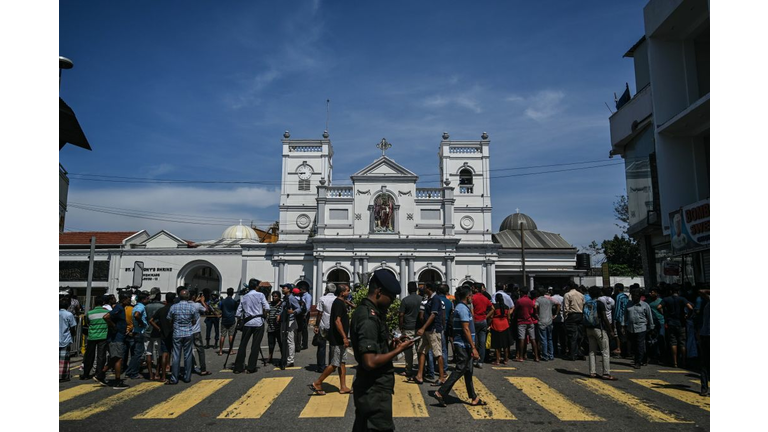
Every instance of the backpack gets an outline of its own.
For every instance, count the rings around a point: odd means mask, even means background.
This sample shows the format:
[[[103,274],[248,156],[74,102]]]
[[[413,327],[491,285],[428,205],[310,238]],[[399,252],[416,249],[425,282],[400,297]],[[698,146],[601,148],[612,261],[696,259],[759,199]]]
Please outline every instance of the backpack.
[[[584,303],[583,312],[583,322],[585,327],[592,328],[596,328],[600,327],[600,320],[598,315],[597,304],[597,300],[591,300]]]

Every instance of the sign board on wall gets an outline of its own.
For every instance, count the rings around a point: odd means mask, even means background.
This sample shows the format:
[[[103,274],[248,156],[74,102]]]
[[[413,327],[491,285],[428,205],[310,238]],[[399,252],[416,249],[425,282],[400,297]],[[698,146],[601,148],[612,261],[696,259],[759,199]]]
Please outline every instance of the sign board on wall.
[[[671,243],[673,255],[675,255],[709,248],[710,238],[710,203],[708,199],[684,207],[669,214]]]

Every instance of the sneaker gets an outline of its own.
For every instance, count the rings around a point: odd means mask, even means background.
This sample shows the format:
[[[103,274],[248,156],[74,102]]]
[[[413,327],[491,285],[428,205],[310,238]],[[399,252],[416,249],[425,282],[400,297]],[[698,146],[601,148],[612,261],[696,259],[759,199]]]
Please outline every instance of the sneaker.
[[[480,363],[475,363],[474,368],[481,369],[482,369],[482,364]]]
[[[126,384],[125,384],[123,380],[119,381],[113,385],[113,389],[116,389],[120,390],[129,388],[130,387]]]
[[[94,376],[93,379],[95,381],[101,385],[102,386],[108,386],[104,378],[100,378],[96,376]]]

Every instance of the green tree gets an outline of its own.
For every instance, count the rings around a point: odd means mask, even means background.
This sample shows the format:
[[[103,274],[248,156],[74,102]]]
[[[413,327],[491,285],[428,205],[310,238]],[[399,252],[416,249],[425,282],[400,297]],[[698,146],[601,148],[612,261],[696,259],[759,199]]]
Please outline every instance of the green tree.
[[[617,200],[613,202],[614,208],[614,215],[620,223],[614,224],[621,229],[623,234],[626,235],[629,227],[629,220],[628,199],[626,195],[619,195]]]
[[[615,235],[613,239],[609,240],[605,240],[600,244],[609,267],[611,275],[618,276],[635,276],[642,275],[643,271],[640,250],[639,246],[629,237],[622,235]]]

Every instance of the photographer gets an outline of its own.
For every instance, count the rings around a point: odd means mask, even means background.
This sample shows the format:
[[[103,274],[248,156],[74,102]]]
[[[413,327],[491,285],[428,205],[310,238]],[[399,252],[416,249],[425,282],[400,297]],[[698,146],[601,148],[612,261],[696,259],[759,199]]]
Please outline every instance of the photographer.
[[[238,374],[244,371],[245,356],[249,339],[252,340],[251,351],[248,361],[247,369],[247,373],[255,373],[257,369],[258,356],[264,334],[264,313],[270,310],[270,306],[265,297],[258,289],[260,282],[256,279],[250,279],[248,286],[249,292],[241,298],[241,302],[237,309],[236,314],[243,322],[243,333],[235,362],[233,373]]]

